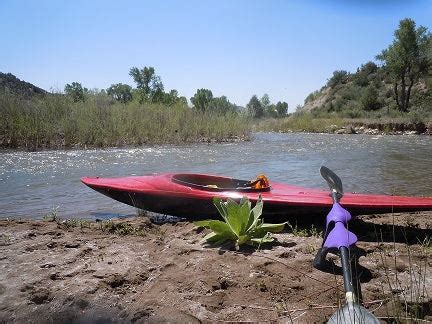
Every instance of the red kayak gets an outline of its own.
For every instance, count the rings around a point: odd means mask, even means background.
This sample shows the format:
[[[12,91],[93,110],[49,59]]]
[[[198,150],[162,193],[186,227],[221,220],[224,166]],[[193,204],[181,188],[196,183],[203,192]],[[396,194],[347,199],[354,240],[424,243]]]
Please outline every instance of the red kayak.
[[[266,183],[261,186],[257,186],[252,182],[225,177],[200,174],[163,174],[147,176],[135,176],[119,178],[84,177],[80,180],[91,188],[114,199],[134,207],[158,213],[194,219],[203,219],[219,216],[212,200],[216,197],[239,199],[244,196],[255,202],[260,194],[263,198],[264,206],[263,214],[268,222],[272,218],[324,215],[332,206],[332,199],[328,191],[276,183]],[[352,194],[346,193],[341,200],[341,204],[354,215],[410,211],[432,210],[432,196],[427,198],[361,194]]]

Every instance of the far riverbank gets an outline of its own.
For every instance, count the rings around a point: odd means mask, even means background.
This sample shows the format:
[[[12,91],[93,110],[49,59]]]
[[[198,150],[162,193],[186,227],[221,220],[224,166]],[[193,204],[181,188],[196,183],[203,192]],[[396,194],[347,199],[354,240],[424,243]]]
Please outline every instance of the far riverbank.
[[[334,117],[326,117],[318,118],[308,114],[302,115],[295,115],[282,119],[267,119],[258,121],[253,127],[253,131],[272,131],[286,133],[306,132],[311,133],[348,134],[390,135],[432,135],[432,120],[413,121],[407,118],[373,118],[369,119],[363,118],[354,119]]]
[[[131,148],[152,145],[174,145],[178,146],[190,144],[198,144],[202,143],[211,144],[232,143],[250,141],[253,136],[253,132],[307,133],[344,134],[387,135],[432,135],[432,121],[413,122],[405,119],[353,119],[331,118],[313,118],[309,116],[289,117],[281,119],[274,119],[270,118],[253,121],[241,115],[232,115],[228,116],[218,115],[197,115],[186,111],[182,113],[190,114],[192,127],[180,128],[181,121],[171,121],[171,126],[164,128],[142,131],[133,134],[126,132],[123,136],[118,133],[109,134],[107,130],[101,137],[92,136],[87,139],[80,137],[67,138],[65,134],[61,132],[33,137],[16,138],[7,134],[0,135],[0,150],[19,150],[30,151],[84,149],[111,148]],[[148,119],[140,122],[145,123],[152,121]]]
[[[311,113],[300,114],[296,113],[284,118],[251,118],[245,110],[234,110],[223,113],[212,111],[201,111],[190,108],[185,102],[177,102],[169,105],[158,103],[133,101],[125,104],[117,102],[106,96],[91,96],[84,102],[73,102],[67,97],[60,95],[54,95],[30,99],[0,94],[0,149],[17,149],[31,151],[58,149],[68,149],[122,147],[139,147],[145,145],[156,145],[171,144],[178,145],[194,143],[221,143],[251,140],[251,133],[255,131],[326,133],[347,134],[394,134],[398,135],[409,134],[432,134],[432,119],[426,115],[417,117],[410,113],[394,118],[367,116],[367,118],[343,118],[328,114],[317,116]]]
[[[209,112],[202,112],[189,108],[185,103],[176,103],[168,106],[163,104],[131,102],[126,104],[112,101],[108,96],[92,96],[84,102],[72,102],[63,96],[47,96],[30,100],[0,94],[0,144],[0,148],[9,149],[22,149],[30,151],[37,151],[47,149],[94,148],[119,147],[165,144],[206,143],[232,142],[250,139],[250,118],[241,113],[231,112],[224,114]]]

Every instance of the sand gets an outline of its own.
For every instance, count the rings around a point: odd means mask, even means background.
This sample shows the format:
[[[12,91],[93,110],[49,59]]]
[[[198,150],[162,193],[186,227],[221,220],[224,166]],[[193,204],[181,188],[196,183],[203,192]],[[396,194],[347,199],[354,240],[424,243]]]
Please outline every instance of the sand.
[[[156,225],[145,216],[130,219],[116,220],[112,223],[80,222],[17,220],[0,220],[0,322],[30,322],[34,323],[59,322],[85,323],[89,322],[108,323],[186,322],[193,323],[216,321],[247,321],[287,323],[325,322],[343,300],[343,284],[341,276],[315,270],[312,265],[314,255],[322,240],[308,223],[301,224],[293,231],[289,228],[283,233],[274,235],[278,241],[259,250],[247,247],[237,251],[230,245],[212,248],[201,242],[207,230],[198,229],[190,222]],[[403,322],[415,317],[424,321],[432,319],[431,226],[432,212],[359,217],[351,226],[360,237],[358,245],[366,255],[360,258],[360,264],[366,268],[362,280],[363,301],[366,307],[381,319],[396,318]],[[330,256],[336,263],[338,257]]]

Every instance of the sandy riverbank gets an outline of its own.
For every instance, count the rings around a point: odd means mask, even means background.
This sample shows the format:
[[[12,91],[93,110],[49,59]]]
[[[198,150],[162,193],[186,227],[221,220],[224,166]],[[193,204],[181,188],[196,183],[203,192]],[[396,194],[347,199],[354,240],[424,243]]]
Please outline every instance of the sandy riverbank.
[[[155,225],[146,216],[117,221],[109,224],[93,223],[69,223],[22,220],[0,220],[0,322],[120,322],[167,322],[236,321],[323,322],[335,311],[343,289],[342,278],[313,269],[312,259],[322,240],[317,236],[303,237],[310,226],[300,224],[294,234],[291,230],[276,235],[278,242],[266,249],[255,251],[249,248],[237,253],[228,246],[222,249],[205,247],[201,241],[205,233],[189,223]],[[432,274],[431,224],[432,212],[361,217],[352,225],[361,239],[359,246],[366,254],[359,263],[371,271],[371,276],[366,276],[362,288],[365,305],[379,317],[417,317],[431,320]]]

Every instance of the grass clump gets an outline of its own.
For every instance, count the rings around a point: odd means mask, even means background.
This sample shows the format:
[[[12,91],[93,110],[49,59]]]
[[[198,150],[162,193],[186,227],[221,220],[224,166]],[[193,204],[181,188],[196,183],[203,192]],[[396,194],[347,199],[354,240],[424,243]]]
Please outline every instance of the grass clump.
[[[317,118],[310,114],[301,114],[297,115],[293,115],[289,117],[281,119],[270,119],[264,120],[259,123],[255,126],[257,131],[267,131],[290,132],[320,132],[325,133],[332,132],[345,126],[346,122],[341,118],[337,117]]]
[[[2,234],[4,233],[0,234],[0,246],[6,246],[11,244],[12,238],[10,235],[6,234]]]
[[[137,227],[129,223],[124,222],[118,223],[116,223],[110,220],[111,221],[107,221],[102,224],[102,230],[110,233],[119,235],[123,236],[130,235],[136,235],[143,236],[145,233],[143,229],[144,228]]]
[[[62,222],[62,225],[67,229],[79,227],[81,230],[85,228],[90,228],[91,226],[91,225],[90,221],[81,219],[67,219]]]
[[[52,210],[43,216],[43,221],[48,222],[55,222],[59,221],[59,217],[58,212],[59,206],[55,206],[57,207],[53,207]]]
[[[263,204],[262,197],[260,196],[254,208],[251,208],[251,202],[244,196],[238,204],[233,199],[229,199],[225,202],[218,198],[214,198],[214,204],[218,210],[224,221],[214,220],[210,220],[198,221],[194,223],[196,226],[209,228],[213,231],[204,237],[208,243],[218,245],[230,241],[234,242],[237,251],[241,245],[245,244],[258,246],[264,243],[274,242],[271,233],[281,232],[284,229],[285,223],[277,224],[267,224],[261,219]]]
[[[287,224],[291,231],[294,236],[303,237],[321,237],[322,235],[322,231],[321,231],[313,224],[309,227],[299,227],[297,224],[293,225],[289,222],[287,222]]]

